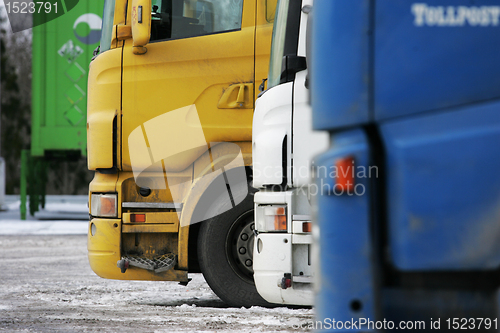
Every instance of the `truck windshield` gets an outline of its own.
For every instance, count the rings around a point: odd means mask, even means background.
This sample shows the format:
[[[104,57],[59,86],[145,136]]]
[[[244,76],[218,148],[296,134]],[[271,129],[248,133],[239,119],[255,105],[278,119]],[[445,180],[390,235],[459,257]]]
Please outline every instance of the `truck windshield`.
[[[286,28],[288,17],[289,0],[279,0],[277,5],[275,23],[273,29],[269,71],[268,80],[268,89],[279,84],[282,70],[282,59],[284,55],[286,31]]]
[[[110,49],[111,45],[112,31],[114,15],[115,4],[115,0],[105,0],[102,25],[101,31],[100,50],[101,53]]]

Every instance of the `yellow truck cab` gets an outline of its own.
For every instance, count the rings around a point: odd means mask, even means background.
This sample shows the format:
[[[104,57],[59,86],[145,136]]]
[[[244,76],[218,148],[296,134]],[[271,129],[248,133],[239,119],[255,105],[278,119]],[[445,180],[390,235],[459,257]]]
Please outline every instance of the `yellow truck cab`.
[[[272,28],[277,0],[105,0],[100,48],[90,66],[88,93],[88,167],[96,173],[89,187],[89,211],[88,253],[90,264],[95,273],[104,278],[127,280],[156,280],[188,282],[188,272],[202,272],[209,285],[222,300],[233,306],[266,305],[255,289],[252,264],[254,232],[253,195],[255,191],[251,186],[251,142],[253,110],[259,84],[267,76]]]

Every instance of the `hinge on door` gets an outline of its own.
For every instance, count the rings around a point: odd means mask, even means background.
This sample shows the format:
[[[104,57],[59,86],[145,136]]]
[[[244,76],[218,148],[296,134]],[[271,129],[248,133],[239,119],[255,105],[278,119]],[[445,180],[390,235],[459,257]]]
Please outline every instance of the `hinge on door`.
[[[126,25],[118,24],[120,25],[116,25],[116,36],[117,40],[124,40],[132,37],[132,32],[131,27],[130,25]]]

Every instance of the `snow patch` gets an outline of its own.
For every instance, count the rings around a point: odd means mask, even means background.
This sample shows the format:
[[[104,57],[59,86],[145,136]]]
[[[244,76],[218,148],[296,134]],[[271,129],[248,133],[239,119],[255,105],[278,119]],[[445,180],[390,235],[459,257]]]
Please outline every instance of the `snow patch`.
[[[87,234],[88,228],[88,222],[74,221],[69,220],[67,221],[46,221],[42,222],[32,221],[10,220],[0,220],[0,235],[66,235]]]

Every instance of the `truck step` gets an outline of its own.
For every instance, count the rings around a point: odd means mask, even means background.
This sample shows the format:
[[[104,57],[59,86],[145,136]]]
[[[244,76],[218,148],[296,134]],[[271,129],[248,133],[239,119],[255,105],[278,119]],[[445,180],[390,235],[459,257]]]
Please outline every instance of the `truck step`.
[[[148,270],[154,271],[156,273],[164,272],[174,267],[177,262],[177,256],[172,253],[168,253],[161,256],[151,259],[146,258],[137,256],[123,256],[121,260],[117,263],[120,268],[120,262],[126,267],[132,266],[142,268]]]

